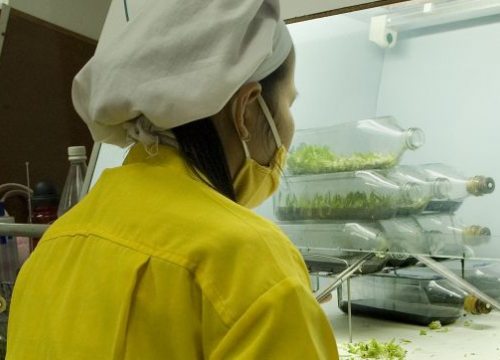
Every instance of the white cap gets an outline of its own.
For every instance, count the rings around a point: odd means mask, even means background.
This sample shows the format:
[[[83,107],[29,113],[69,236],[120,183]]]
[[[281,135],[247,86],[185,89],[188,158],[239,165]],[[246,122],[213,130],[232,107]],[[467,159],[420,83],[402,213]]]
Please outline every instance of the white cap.
[[[124,123],[143,115],[159,128],[168,129],[215,114],[220,111],[239,88],[248,81],[260,81],[279,67],[290,53],[292,43],[290,35],[280,16],[279,0],[211,0],[206,2],[190,0],[148,0],[134,13],[130,14],[130,19],[117,34],[107,35],[105,26],[102,36],[107,39],[97,50],[95,55],[75,77],[72,92],[74,107],[87,124],[95,141],[125,146],[129,144]],[[123,7],[112,6],[110,11],[122,11]]]
[[[70,161],[72,159],[79,159],[83,158],[86,159],[86,147],[84,146],[69,146],[67,150]]]

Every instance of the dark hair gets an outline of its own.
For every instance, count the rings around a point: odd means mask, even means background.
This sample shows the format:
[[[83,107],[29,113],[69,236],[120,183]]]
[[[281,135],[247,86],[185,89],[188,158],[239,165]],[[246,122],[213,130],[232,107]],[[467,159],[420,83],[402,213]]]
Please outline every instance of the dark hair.
[[[172,130],[178,142],[180,151],[184,159],[188,165],[200,179],[231,200],[236,201],[236,197],[229,168],[224,150],[218,134],[210,118],[208,117],[173,128]],[[281,66],[260,82],[262,86],[262,95],[269,107],[272,114],[274,114],[277,108],[277,104],[279,85],[286,77],[289,72],[294,60],[294,54],[293,50]]]

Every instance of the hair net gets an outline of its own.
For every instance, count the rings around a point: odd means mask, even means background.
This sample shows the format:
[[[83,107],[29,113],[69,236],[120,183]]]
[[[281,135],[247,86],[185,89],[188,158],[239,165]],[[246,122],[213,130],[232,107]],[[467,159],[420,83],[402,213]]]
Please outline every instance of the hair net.
[[[125,123],[142,115],[158,128],[168,129],[218,113],[237,90],[246,82],[262,80],[282,64],[291,50],[292,42],[286,26],[280,18],[278,0],[146,0],[123,27],[111,35],[105,33],[113,30],[112,26],[104,27],[101,37],[107,40],[99,43],[96,53],[76,76],[73,83],[72,94],[75,109],[87,124],[95,141],[125,146],[129,144]],[[112,3],[106,24],[114,9]]]

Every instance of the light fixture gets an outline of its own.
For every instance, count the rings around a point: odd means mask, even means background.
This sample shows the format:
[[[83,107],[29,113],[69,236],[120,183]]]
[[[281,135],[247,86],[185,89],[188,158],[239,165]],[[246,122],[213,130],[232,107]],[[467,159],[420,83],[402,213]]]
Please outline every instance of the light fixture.
[[[369,39],[382,47],[391,48],[396,44],[397,36],[398,32],[462,21],[491,15],[500,14],[500,0],[437,0],[433,1],[420,1],[412,2],[407,5],[399,5],[401,9],[384,15],[380,15],[372,17],[371,22]],[[397,9],[398,5],[393,8]]]

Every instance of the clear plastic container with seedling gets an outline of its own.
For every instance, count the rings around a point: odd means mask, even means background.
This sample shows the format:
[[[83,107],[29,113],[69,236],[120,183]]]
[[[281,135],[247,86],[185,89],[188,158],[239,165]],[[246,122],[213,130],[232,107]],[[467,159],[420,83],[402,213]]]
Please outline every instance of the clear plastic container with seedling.
[[[353,277],[350,283],[351,309],[353,314],[368,316],[397,321],[422,325],[426,326],[435,321],[439,321],[443,325],[452,323],[465,312],[473,314],[487,314],[493,309],[490,305],[470,294],[448,280],[434,273],[423,273],[417,268],[406,268],[408,269],[389,270],[376,274]],[[347,288],[343,283],[338,289],[338,306],[342,311],[347,312],[348,301]]]
[[[279,189],[275,195],[273,203],[275,216],[282,221],[309,220],[351,220],[368,219],[372,220],[392,218],[401,207],[422,206],[422,191],[416,183],[397,184],[381,176],[373,171],[357,171],[344,173],[302,176],[288,177],[284,179]]]
[[[287,165],[288,173],[292,175],[318,174],[357,171],[362,170],[391,168],[397,165],[405,151],[418,149],[425,143],[425,137],[422,130],[414,127],[406,129],[402,128],[393,117],[387,116],[349,122],[343,124],[313,129],[297,130],[294,136],[294,140],[290,152]]]

